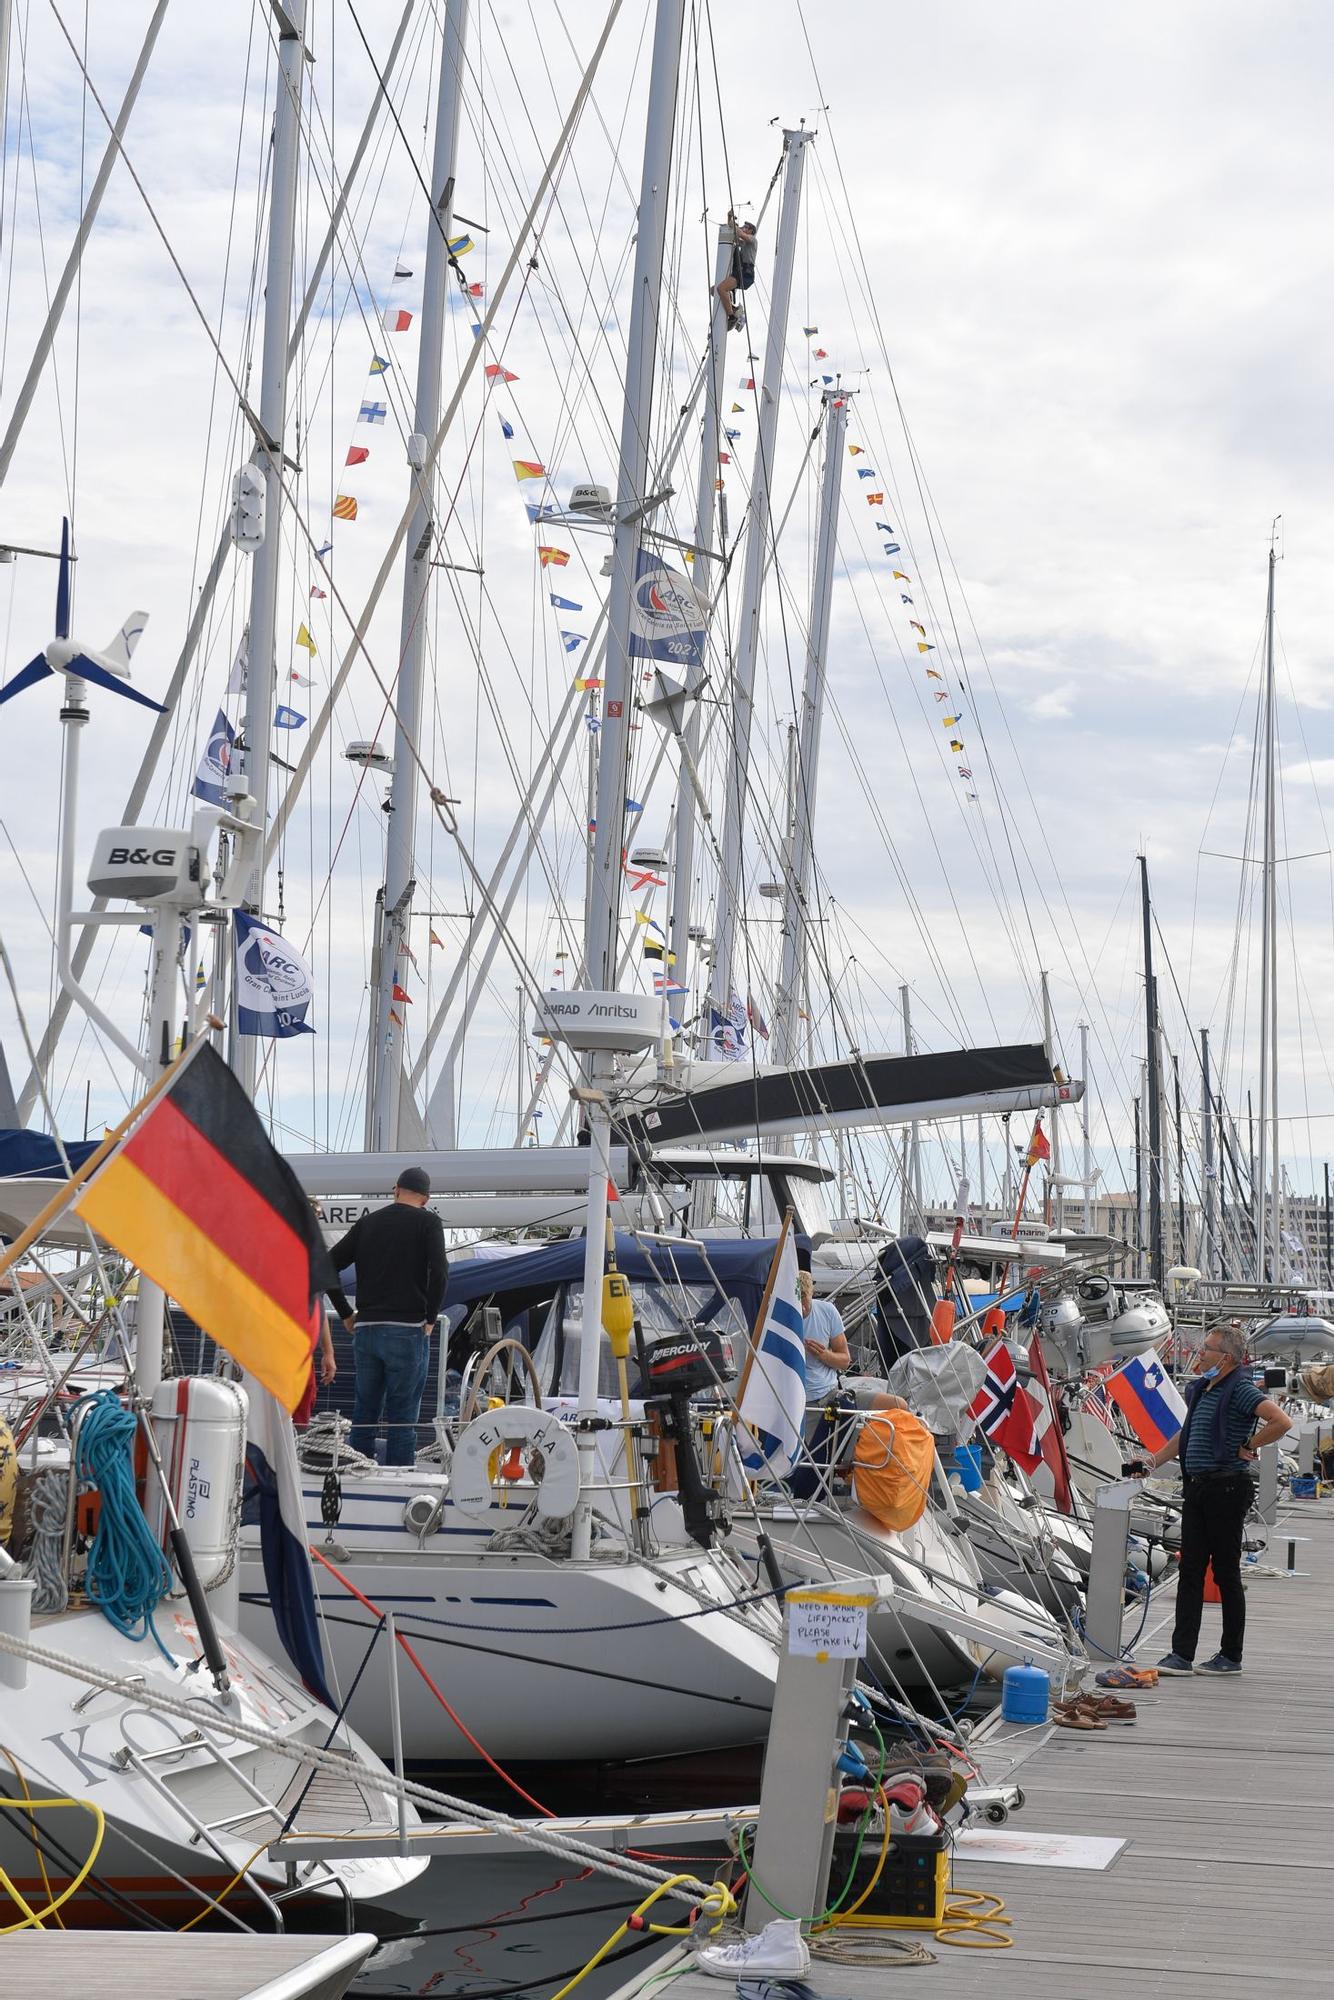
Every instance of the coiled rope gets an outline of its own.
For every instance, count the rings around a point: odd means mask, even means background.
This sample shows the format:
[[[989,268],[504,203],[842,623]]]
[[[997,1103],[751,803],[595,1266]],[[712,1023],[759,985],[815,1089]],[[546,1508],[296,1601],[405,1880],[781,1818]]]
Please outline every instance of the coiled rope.
[[[67,1609],[69,1593],[63,1558],[64,1531],[69,1505],[69,1472],[62,1468],[49,1468],[32,1488],[31,1510],[34,1538],[27,1572],[37,1583],[32,1602],[32,1612],[43,1615],[56,1614]]]
[[[150,1529],[134,1487],[133,1446],[138,1420],[111,1389],[80,1398],[73,1415],[83,1412],[77,1434],[75,1475],[98,1488],[101,1498],[98,1522],[86,1565],[86,1594],[121,1633],[136,1640],[150,1635],[169,1663],[173,1659],[157,1634],[152,1617],[153,1609],[172,1587],[172,1571]]]

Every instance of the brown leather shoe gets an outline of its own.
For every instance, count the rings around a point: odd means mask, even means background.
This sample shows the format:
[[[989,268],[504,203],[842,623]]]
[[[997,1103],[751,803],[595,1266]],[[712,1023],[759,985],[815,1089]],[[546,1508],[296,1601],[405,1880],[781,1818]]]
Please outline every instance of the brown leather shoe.
[[[1134,1702],[1112,1695],[1085,1694],[1075,1698],[1074,1707],[1107,1721],[1134,1723],[1137,1713]]]

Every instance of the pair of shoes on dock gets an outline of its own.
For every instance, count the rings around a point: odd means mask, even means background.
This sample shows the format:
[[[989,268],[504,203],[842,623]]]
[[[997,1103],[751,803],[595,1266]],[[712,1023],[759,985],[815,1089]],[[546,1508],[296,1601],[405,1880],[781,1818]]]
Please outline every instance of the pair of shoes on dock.
[[[1112,1723],[1135,1723],[1136,1711],[1134,1703],[1118,1696],[1085,1694],[1067,1701],[1055,1702],[1052,1707],[1052,1720],[1056,1726],[1086,1731],[1104,1730]]]
[[[1143,1668],[1131,1665],[1119,1665],[1098,1673],[1094,1678],[1098,1687],[1122,1690],[1149,1690],[1158,1686],[1159,1668]]]

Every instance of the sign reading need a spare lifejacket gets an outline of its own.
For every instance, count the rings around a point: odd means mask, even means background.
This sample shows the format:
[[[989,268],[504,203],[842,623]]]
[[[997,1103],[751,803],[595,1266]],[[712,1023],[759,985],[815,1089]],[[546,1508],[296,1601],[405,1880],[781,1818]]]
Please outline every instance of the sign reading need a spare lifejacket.
[[[875,1600],[871,1595],[842,1592],[808,1592],[790,1591],[787,1596],[787,1644],[789,1653],[820,1659],[863,1657],[867,1646],[867,1614]]]

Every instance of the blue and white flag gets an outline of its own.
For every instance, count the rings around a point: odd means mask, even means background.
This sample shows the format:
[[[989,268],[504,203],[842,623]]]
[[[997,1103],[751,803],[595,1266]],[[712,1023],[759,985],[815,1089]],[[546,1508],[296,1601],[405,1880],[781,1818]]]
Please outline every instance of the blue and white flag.
[[[587,642],[587,636],[568,630],[562,630],[560,634],[564,649],[569,653],[576,651],[579,646]]]
[[[797,1289],[798,1264],[795,1238],[790,1228],[785,1235],[763,1325],[755,1332],[753,1351],[738,1404],[739,1416],[749,1434],[738,1439],[743,1466],[753,1476],[785,1477],[801,1452],[806,1399],[805,1324]]]
[[[224,706],[219,709],[199,761],[192,789],[193,795],[209,804],[221,807],[227,803],[223,787],[231,769],[232,755],[240,724],[231,717],[239,717],[247,664],[247,639],[244,632],[230,673]]]
[[[219,709],[198,765],[192,789],[194,795],[208,804],[221,807],[226,803],[223,787],[231,769],[232,755],[238,732],[223,709]]]
[[[566,598],[554,592],[549,594],[552,606],[558,609],[568,611],[579,611],[583,608],[581,603]]]
[[[742,1061],[747,1055],[747,1031],[748,1023],[746,1009],[739,996],[734,993],[731,997],[727,1012],[723,1013],[716,1009],[710,1009],[709,1058],[718,1061]]]
[[[387,415],[387,404],[372,400],[364,400],[359,409],[358,422],[383,425]]]
[[[669,569],[656,555],[641,548],[636,551],[635,579],[632,590],[629,656],[671,662],[700,670],[703,662],[704,609],[690,579]]]
[[[270,1611],[285,1651],[309,1692],[328,1707],[336,1707],[328,1691],[311,1571],[311,1562],[293,1426],[287,1410],[251,1376],[243,1378],[248,1404],[247,1438],[242,1520],[259,1525],[262,1560]]]
[[[235,990],[238,1033],[267,1038],[285,1038],[314,1031],[305,1018],[313,999],[313,986],[308,966],[276,930],[239,909],[235,914]]]
[[[288,730],[298,728],[304,725],[307,719],[304,715],[289,706],[278,706],[275,712],[274,719],[274,726],[278,729]]]

